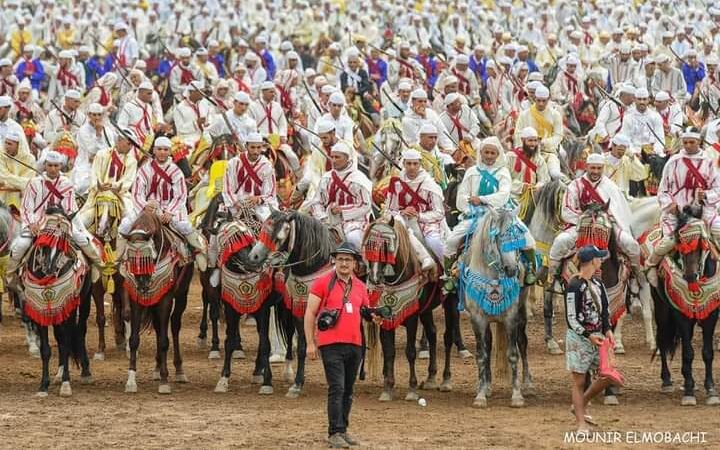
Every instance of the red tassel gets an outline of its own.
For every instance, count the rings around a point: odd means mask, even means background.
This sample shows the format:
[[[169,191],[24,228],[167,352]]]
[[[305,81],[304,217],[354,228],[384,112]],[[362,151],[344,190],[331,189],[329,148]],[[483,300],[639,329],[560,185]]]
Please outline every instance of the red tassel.
[[[50,314],[38,311],[37,311],[31,307],[29,302],[24,303],[24,312],[32,321],[40,326],[45,326],[43,327],[58,325],[64,322],[78,307],[80,303],[79,297],[74,297],[63,306],[62,310],[55,314]]]
[[[275,251],[276,250],[276,246],[271,237],[264,228],[260,232],[258,239],[261,243],[271,251]]]
[[[233,236],[231,245],[225,249],[220,257],[220,265],[224,266],[231,256],[236,253],[249,246],[250,245],[254,244],[255,240],[251,234],[244,234],[240,236]]]

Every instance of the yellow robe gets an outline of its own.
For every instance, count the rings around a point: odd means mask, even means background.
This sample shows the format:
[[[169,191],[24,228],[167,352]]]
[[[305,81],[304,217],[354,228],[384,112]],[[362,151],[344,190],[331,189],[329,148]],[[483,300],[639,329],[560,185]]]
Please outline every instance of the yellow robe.
[[[11,36],[11,46],[16,59],[22,54],[22,50],[24,46],[32,43],[32,36],[30,32],[26,29],[22,30],[22,31],[18,29],[13,32]]]
[[[6,156],[4,148],[0,149],[0,199],[6,206],[15,206],[19,212],[21,203],[23,190],[26,188],[31,179],[37,175],[36,172],[27,167],[22,165]],[[31,167],[36,167],[36,160],[29,152],[25,151],[21,148],[15,158],[25,163]]]

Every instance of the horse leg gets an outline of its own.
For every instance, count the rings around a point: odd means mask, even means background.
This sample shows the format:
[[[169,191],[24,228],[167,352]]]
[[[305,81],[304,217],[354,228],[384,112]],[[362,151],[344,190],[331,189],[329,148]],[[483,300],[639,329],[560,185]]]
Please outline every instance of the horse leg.
[[[74,318],[71,314],[71,317],[67,319],[61,324],[56,327],[60,336],[62,336],[61,340],[58,343],[60,363],[64,368],[62,376],[62,382],[60,390],[60,396],[69,397],[72,395],[72,391],[70,383],[70,367],[69,363],[72,343],[72,329]]]
[[[103,361],[105,357],[105,350],[106,346],[105,339],[105,328],[106,320],[104,304],[104,290],[102,286],[102,281],[98,281],[92,285],[92,295],[96,310],[96,323],[98,330],[98,348],[93,359],[99,361]]]
[[[229,385],[229,379],[231,375],[232,361],[232,356],[237,344],[238,324],[240,320],[240,316],[229,304],[225,304],[226,337],[224,343],[224,348],[225,352],[224,357],[224,363],[220,378],[215,388],[215,392],[220,393],[224,393],[228,391]]]
[[[694,392],[695,384],[692,372],[692,364],[694,357],[694,350],[692,344],[692,339],[695,322],[682,316],[679,312],[673,311],[674,318],[678,322],[682,346],[682,365],[681,372],[684,378],[684,391],[681,406],[692,406],[696,405],[696,400]]]
[[[437,368],[437,332],[432,315],[432,311],[428,308],[420,317],[428,342],[429,352],[430,360],[429,358],[428,375],[428,379],[420,384],[420,389],[433,390],[438,388],[436,380]]]
[[[65,366],[63,364],[63,360],[60,356],[58,359],[58,369],[53,381],[54,384],[61,384],[63,376],[65,370]],[[64,337],[61,331],[60,326],[53,326],[53,334],[58,346],[59,356],[60,354],[60,347],[62,346]]]
[[[553,336],[553,314],[554,304],[553,306],[554,293],[550,290],[546,290],[544,294],[543,314],[544,318],[546,348],[549,354],[554,355],[559,355],[564,353]]]
[[[219,334],[220,299],[218,295],[219,293],[217,289],[213,289],[213,294],[210,299],[209,310],[210,321],[212,330],[211,347],[209,355],[209,359],[220,359]],[[239,331],[239,324],[238,329]]]
[[[699,322],[702,330],[703,342],[702,355],[705,366],[705,381],[704,386],[707,394],[706,401],[706,405],[716,405],[720,404],[720,398],[715,388],[712,371],[712,365],[714,356],[713,343],[714,332],[718,317],[718,310],[716,309],[712,314],[702,321]]]
[[[171,388],[168,382],[168,378],[169,374],[167,364],[167,355],[169,348],[168,328],[169,328],[170,317],[172,313],[173,300],[171,295],[166,295],[161,301],[159,305],[156,305],[153,309],[153,313],[157,315],[159,323],[158,342],[158,349],[160,377],[160,382],[158,390],[158,394],[171,394]],[[176,364],[176,375],[178,368]],[[182,369],[180,364],[180,371]]]
[[[507,352],[507,356],[511,371],[511,384],[512,390],[511,407],[522,407],[525,405],[522,393],[520,379],[518,375],[518,361],[519,357],[518,344],[518,333],[521,326],[519,315],[525,313],[519,307],[514,317],[509,317],[505,322],[505,329],[508,345]]]
[[[259,393],[263,395],[271,395],[274,391],[272,384],[272,368],[270,362],[271,349],[270,334],[270,322],[271,318],[270,309],[266,302],[261,308],[258,314],[255,315],[256,328],[259,338],[255,370],[260,379],[262,384],[260,388]],[[296,393],[300,394],[300,388],[298,388]]]
[[[383,391],[378,401],[389,401],[393,400],[395,380],[394,377],[395,341],[395,330],[385,330],[384,328],[380,328],[380,338],[383,356],[383,370],[384,382]]]
[[[49,368],[49,364],[51,356],[51,350],[48,333],[48,327],[38,326],[37,329],[40,341],[40,354],[42,361],[42,374],[40,386],[37,395],[39,397],[44,397],[48,396],[48,391],[50,383]]]
[[[449,392],[452,390],[451,373],[451,356],[452,346],[454,341],[455,329],[458,325],[457,298],[455,294],[446,296],[443,306],[444,310],[445,323],[444,340],[445,358],[444,362],[443,379],[440,389],[441,392]]]
[[[652,353],[656,350],[656,342],[654,334],[653,319],[653,303],[650,286],[646,283],[641,286],[640,295],[640,299],[642,307],[642,315],[645,332],[645,340]]]
[[[170,317],[170,321],[173,343],[173,362],[175,370],[175,382],[180,383],[187,383],[188,379],[183,368],[183,361],[181,352],[180,333],[182,325],[182,316],[187,306],[187,297],[190,283],[192,279],[192,266],[187,266],[181,270],[181,272],[179,284],[169,302],[169,308],[173,311],[167,310]],[[214,328],[215,338],[217,341],[217,327]],[[218,341],[216,345],[220,346]]]
[[[623,314],[618,320],[615,326],[613,331],[613,335],[615,340],[615,344],[614,349],[615,354],[625,354],[624,346],[622,340],[623,335],[622,333],[623,323],[626,317],[626,314]]]
[[[476,397],[473,402],[473,407],[483,408],[487,408],[487,391],[489,383],[488,370],[489,372],[489,363],[488,365],[489,356],[486,350],[486,334],[488,330],[488,322],[482,313],[476,312],[471,312],[471,322],[476,341],[476,361],[478,369],[478,381]]]
[[[417,392],[417,380],[415,363],[417,355],[416,348],[416,338],[419,324],[418,315],[416,314],[406,318],[405,324],[407,336],[406,347],[405,351],[409,366],[409,390],[404,400],[412,401],[416,401],[420,398]]]
[[[125,388],[126,393],[137,393],[136,373],[137,353],[140,343],[140,333],[142,309],[139,305],[134,302],[129,302],[130,314],[130,334],[128,342],[130,353],[128,375],[128,377]]]
[[[123,305],[122,304],[122,294],[121,290],[123,281],[116,278],[115,283],[115,291],[112,295],[112,319],[114,331],[116,349],[119,351],[123,351],[126,346],[127,340],[129,337],[125,332],[125,323],[122,316]]]
[[[294,384],[299,388],[300,392],[304,385],[305,378],[304,374],[307,349],[307,345],[304,330],[303,318],[293,318],[296,334],[297,332],[298,339],[297,358],[298,356],[297,371]],[[286,345],[291,346],[291,341]]]
[[[91,302],[89,298],[91,283],[88,278],[84,282],[86,284],[80,292],[81,301],[78,310],[77,322],[73,327],[73,345],[77,345],[79,355],[81,371],[81,384],[91,384],[93,381],[90,369],[90,363],[86,344],[87,326],[91,308]]]
[[[528,351],[527,321],[529,308],[527,301],[527,295],[530,291],[526,287],[521,295],[520,301],[523,303],[520,306],[519,316],[517,328],[517,345],[519,356],[522,360],[523,370],[523,388],[526,392],[534,388],[531,372],[529,368]]]
[[[202,291],[201,295],[202,303],[202,312],[201,319],[199,327],[199,334],[197,338],[197,345],[201,348],[206,347],[207,343],[208,315],[209,303],[208,296],[209,284],[204,281],[202,283]],[[203,280],[207,277],[201,274],[200,279]]]

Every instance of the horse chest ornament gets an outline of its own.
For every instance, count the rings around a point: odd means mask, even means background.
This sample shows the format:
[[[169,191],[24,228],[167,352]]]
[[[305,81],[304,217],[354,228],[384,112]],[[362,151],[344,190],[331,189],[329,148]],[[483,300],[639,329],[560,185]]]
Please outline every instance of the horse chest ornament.
[[[79,296],[82,285],[83,277],[87,270],[87,266],[79,256],[72,269],[57,277],[36,278],[29,270],[23,270],[22,277],[25,295],[24,312],[33,321],[41,326],[57,325],[63,323],[75,309],[79,306],[80,300]]]
[[[315,273],[305,276],[297,276],[293,274],[289,274],[285,282],[285,289],[283,295],[285,306],[291,310],[293,315],[298,318],[303,318],[306,310],[310,287],[317,279],[329,273],[335,269],[332,265],[327,265],[326,267],[319,270]]]
[[[391,318],[383,319],[381,326],[384,330],[394,330],[400,326],[407,318],[415,314],[419,309],[419,299],[422,287],[420,275],[417,275],[406,281],[395,285],[374,285],[368,284],[368,289],[370,304],[373,307],[379,307],[386,306],[390,308],[392,312]]]
[[[518,277],[509,277],[489,278],[471,270],[468,266],[461,262],[459,266],[460,273],[458,286],[459,300],[458,310],[464,310],[464,305],[467,299],[473,300],[486,314],[493,316],[502,314],[516,301],[520,293],[520,283]]]
[[[175,269],[178,258],[177,253],[173,252],[169,252],[166,257],[156,263],[152,261],[148,262],[146,257],[140,255],[136,258],[131,254],[123,265],[124,286],[128,292],[130,300],[144,307],[150,307],[160,302],[163,298],[173,287],[175,279]],[[139,277],[149,277],[146,281],[141,282]]]

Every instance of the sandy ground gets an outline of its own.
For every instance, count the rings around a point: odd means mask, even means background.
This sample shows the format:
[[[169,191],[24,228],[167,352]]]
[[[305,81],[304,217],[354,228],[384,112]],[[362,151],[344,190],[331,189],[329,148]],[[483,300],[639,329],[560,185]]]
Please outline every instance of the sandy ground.
[[[194,282],[182,333],[185,367],[190,384],[172,384],[173,394],[166,396],[157,395],[157,382],[152,381],[154,336],[143,334],[138,369],[138,394],[123,393],[127,370],[126,356],[109,345],[105,361],[92,362],[94,385],[80,385],[77,369],[73,369],[73,397],[60,398],[58,385],[51,386],[49,398],[34,398],[40,377],[40,360],[29,357],[23,342],[24,332],[4,301],[5,322],[0,326],[0,448],[103,448],[112,447],[135,448],[320,448],[325,447],[326,424],[324,379],[319,361],[309,361],[305,392],[297,401],[284,398],[288,384],[276,375],[274,396],[260,396],[250,380],[257,339],[253,328],[243,327],[242,334],[249,359],[235,363],[229,394],[213,394],[222,362],[207,360],[207,350],[198,348],[196,340],[201,312],[198,285]],[[453,393],[423,392],[429,406],[403,401],[407,385],[407,364],[404,359],[396,361],[399,399],[390,403],[377,402],[381,385],[367,381],[357,383],[350,429],[366,448],[556,448],[574,446],[566,442],[566,433],[575,428],[568,410],[570,399],[564,357],[546,355],[543,346],[541,308],[535,307],[536,315],[530,322],[530,361],[535,383],[534,392],[526,392],[526,408],[511,409],[507,386],[495,386],[488,410],[471,408],[477,372],[474,359],[453,358],[454,386]],[[624,339],[628,354],[618,358],[629,383],[620,398],[621,406],[609,407],[596,400],[591,411],[607,439],[613,439],[623,447],[647,448],[649,444],[639,444],[643,432],[704,432],[703,443],[693,447],[720,448],[720,410],[704,405],[704,392],[698,392],[698,407],[680,407],[681,393],[660,394],[659,362],[650,362],[649,352],[644,346],[640,320],[628,321]],[[93,310],[88,341],[91,357],[97,344]],[[463,333],[470,349],[475,342],[467,320],[463,318]],[[702,380],[700,353],[696,351],[695,380]],[[682,384],[677,360],[672,369],[676,385]],[[557,336],[564,336],[565,324],[556,319]],[[577,448],[608,447],[608,444],[581,444]],[[426,373],[426,361],[419,361],[419,375]],[[670,448],[680,445],[664,444],[651,446]],[[660,434],[654,434],[655,443],[663,442]],[[112,331],[108,328],[108,345],[112,343]],[[442,333],[442,320],[436,320]],[[405,343],[401,332],[399,346]]]

